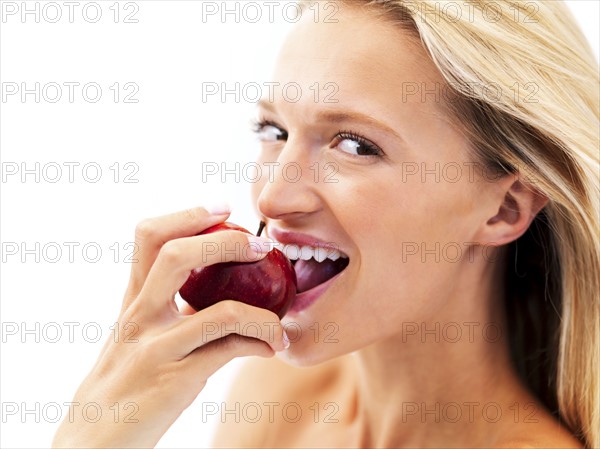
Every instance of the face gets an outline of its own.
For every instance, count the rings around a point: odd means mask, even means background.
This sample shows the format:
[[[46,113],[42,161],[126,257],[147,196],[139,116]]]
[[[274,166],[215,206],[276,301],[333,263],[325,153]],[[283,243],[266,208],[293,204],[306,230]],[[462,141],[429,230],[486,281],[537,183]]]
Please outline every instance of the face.
[[[284,243],[317,247],[324,242],[327,256],[337,247],[348,264],[335,278],[323,283],[346,263],[342,262],[297,262],[296,269],[306,288],[322,283],[298,296],[296,303],[283,321],[293,345],[283,356],[292,363],[302,365],[317,363],[399,334],[403,323],[429,321],[448,303],[467,256],[467,242],[471,242],[487,212],[481,209],[489,192],[488,183],[469,176],[470,158],[465,138],[444,107],[443,79],[416,40],[405,31],[368,13],[343,6],[336,16],[338,23],[317,23],[307,14],[290,34],[278,58],[273,81],[282,86],[295,82],[301,89],[275,90],[273,98],[265,98],[259,107],[257,128],[262,148],[259,163],[271,168],[252,189],[259,214],[267,221],[267,235]]]

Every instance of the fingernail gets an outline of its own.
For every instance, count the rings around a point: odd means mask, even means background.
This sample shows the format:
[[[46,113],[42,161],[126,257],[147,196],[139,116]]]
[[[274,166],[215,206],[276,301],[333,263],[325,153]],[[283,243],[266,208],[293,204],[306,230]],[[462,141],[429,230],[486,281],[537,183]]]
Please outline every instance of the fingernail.
[[[284,348],[287,349],[289,348],[291,344],[289,338],[286,333],[284,329],[283,332],[283,334]]]
[[[231,208],[230,206],[227,202],[223,201],[220,201],[216,202],[210,203],[205,206],[205,209],[212,215],[225,215],[231,212]]]
[[[274,248],[274,240],[264,237],[259,237],[252,235],[247,236],[249,246],[252,253],[255,257],[263,257]]]

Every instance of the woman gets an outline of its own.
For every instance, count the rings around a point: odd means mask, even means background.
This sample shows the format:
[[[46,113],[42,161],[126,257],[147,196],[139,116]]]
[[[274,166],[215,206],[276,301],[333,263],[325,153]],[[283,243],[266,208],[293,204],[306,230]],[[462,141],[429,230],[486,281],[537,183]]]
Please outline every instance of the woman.
[[[315,20],[314,14],[305,14],[282,47],[273,81],[299,84],[305,94],[295,103],[280,95],[261,103],[256,130],[262,142],[261,162],[276,168],[255,185],[254,200],[269,236],[283,244],[305,246],[333,243],[348,264],[332,279],[318,271],[326,267],[316,262],[297,264],[301,292],[281,323],[272,312],[228,300],[196,313],[178,309],[172,299],[194,267],[264,255],[228,251],[214,256],[201,252],[208,240],[224,248],[249,244],[246,235],[232,231],[200,236],[195,234],[228,218],[227,208],[195,209],[141,222],[136,231],[140,262],[134,265],[119,320],[123,327],[135,323],[136,344],[110,340],[74,398],[78,402],[136,404],[136,424],[116,422],[108,412],[95,424],[81,419],[65,420],[55,438],[54,447],[152,447],[202,389],[209,376],[235,356],[259,355],[244,369],[228,401],[215,445],[229,447],[599,447],[600,441],[598,346],[600,336],[598,226],[598,67],[588,45],[562,2],[459,2],[449,5],[427,1],[339,1],[334,20]],[[288,163],[301,168],[302,176],[293,183],[284,171]],[[315,95],[314,85],[334,87],[334,95]],[[217,325],[221,333],[207,332],[208,324]],[[283,361],[268,358],[277,352]]]

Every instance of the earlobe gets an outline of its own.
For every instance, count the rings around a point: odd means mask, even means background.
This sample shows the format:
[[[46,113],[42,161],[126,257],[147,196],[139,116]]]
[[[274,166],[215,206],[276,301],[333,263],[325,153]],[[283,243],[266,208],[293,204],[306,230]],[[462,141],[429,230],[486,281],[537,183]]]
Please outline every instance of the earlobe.
[[[492,217],[486,222],[484,232],[483,232],[486,243],[496,246],[501,246],[517,239],[525,233],[536,216],[548,202],[548,198],[530,185],[524,184],[521,180],[517,179],[510,186],[504,197],[503,201],[499,206],[497,214]]]

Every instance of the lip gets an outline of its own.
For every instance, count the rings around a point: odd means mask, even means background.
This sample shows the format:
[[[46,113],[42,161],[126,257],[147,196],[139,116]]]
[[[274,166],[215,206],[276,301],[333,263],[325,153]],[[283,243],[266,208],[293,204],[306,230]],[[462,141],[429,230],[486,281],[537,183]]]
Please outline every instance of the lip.
[[[306,234],[288,231],[285,231],[267,226],[266,234],[278,242],[284,244],[295,244],[301,246],[310,246],[316,248],[321,248],[340,251],[346,257],[348,257],[345,252],[341,251],[336,243],[328,241]],[[343,274],[347,267],[346,268],[325,282],[301,293],[297,293],[287,314],[288,315],[294,315],[306,309],[318,300],[339,277]]]
[[[316,248],[323,248],[329,250],[336,250],[346,255],[346,252],[340,250],[339,245],[331,241],[326,241],[310,235],[301,233],[280,230],[276,228],[271,228],[267,227],[267,235],[282,244],[295,244],[301,246],[310,246]]]
[[[345,269],[344,270],[323,283],[316,286],[309,290],[296,294],[291,306],[286,315],[294,315],[304,310],[317,301],[334,282],[344,273]]]

